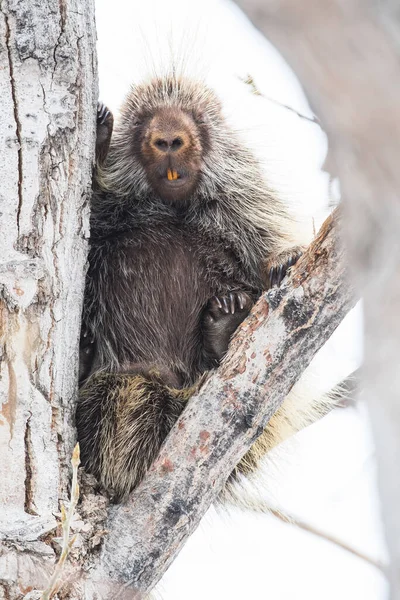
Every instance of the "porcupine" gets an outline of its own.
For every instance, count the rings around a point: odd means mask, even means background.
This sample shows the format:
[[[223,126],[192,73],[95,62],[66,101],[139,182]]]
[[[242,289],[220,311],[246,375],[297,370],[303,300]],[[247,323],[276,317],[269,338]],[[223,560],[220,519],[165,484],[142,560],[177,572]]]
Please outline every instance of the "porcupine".
[[[92,204],[90,253],[84,307],[81,353],[81,385],[77,414],[77,424],[83,465],[121,501],[140,482],[202,375],[217,365],[225,354],[231,337],[263,290],[280,283],[301,252],[303,245],[298,225],[276,193],[269,186],[253,153],[246,148],[226,122],[219,99],[204,83],[171,74],[131,88],[121,111],[121,117],[113,132],[113,115],[104,105],[99,105],[97,133],[97,157]],[[282,440],[319,416],[326,408],[324,402],[307,396],[294,404],[289,396],[260,437],[238,465],[239,472],[250,473],[264,454]]]

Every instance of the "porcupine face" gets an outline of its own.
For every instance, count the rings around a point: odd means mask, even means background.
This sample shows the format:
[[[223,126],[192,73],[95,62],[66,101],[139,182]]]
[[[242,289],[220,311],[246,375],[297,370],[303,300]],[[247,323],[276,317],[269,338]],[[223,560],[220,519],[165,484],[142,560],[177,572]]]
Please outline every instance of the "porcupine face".
[[[132,89],[122,110],[122,117],[117,136],[117,143],[119,147],[129,148],[129,154],[124,160],[132,160],[132,173],[136,171],[134,163],[142,167],[148,185],[161,199],[169,202],[182,203],[194,193],[200,181],[205,157],[209,153],[222,120],[219,102],[212,91],[201,84],[183,79],[171,77],[153,80],[149,84],[137,86]]]

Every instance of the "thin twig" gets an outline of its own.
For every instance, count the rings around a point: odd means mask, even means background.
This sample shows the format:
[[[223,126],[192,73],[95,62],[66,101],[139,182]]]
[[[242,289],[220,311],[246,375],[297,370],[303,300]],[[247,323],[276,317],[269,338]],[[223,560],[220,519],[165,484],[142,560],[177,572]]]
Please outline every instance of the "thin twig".
[[[290,524],[321,538],[335,545],[361,559],[368,563],[372,566],[386,573],[386,565],[381,561],[377,560],[366,554],[347,544],[342,540],[335,536],[323,531],[307,522],[299,519],[287,513],[283,513],[278,510],[268,507],[268,511],[275,517],[287,524]]]
[[[76,505],[79,499],[78,469],[80,462],[80,452],[79,443],[77,443],[73,452],[71,461],[73,472],[71,491],[71,497],[68,510],[67,512],[63,504],[61,507],[61,520],[63,532],[63,536],[62,551],[47,588],[42,592],[41,600],[48,600],[60,589],[60,580],[64,565],[77,536],[73,536],[70,540],[70,531]]]
[[[311,123],[317,125],[321,128],[321,124],[316,114],[311,117],[299,112],[291,106],[283,103],[260,92],[256,85],[254,80],[251,75],[248,75],[246,79],[242,79],[246,85],[251,86],[253,94],[262,97],[268,101],[277,105],[285,109],[290,111],[295,114],[300,118],[306,120]]]

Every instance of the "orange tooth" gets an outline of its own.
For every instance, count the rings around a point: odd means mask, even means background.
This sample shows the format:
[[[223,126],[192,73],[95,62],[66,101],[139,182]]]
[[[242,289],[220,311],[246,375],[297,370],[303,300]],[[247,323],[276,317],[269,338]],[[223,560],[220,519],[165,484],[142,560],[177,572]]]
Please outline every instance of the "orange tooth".
[[[167,172],[167,177],[169,181],[176,180],[179,178],[177,171],[170,169],[168,169]]]

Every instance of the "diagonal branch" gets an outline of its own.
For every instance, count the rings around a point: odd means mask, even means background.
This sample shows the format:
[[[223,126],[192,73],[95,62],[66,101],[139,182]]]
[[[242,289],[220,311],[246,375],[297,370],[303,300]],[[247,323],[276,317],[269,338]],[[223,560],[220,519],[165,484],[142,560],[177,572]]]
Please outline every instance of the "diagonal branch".
[[[100,561],[87,584],[87,597],[118,598],[141,598],[156,584],[171,563],[216,497],[234,467],[256,439],[318,350],[327,340],[355,302],[355,293],[346,278],[346,257],[338,235],[341,213],[338,209],[325,222],[317,238],[296,265],[284,286],[264,294],[239,330],[222,365],[204,384],[198,394],[192,398],[162,448],[159,456],[143,482],[132,494],[127,504],[114,508],[110,514],[108,530]]]

